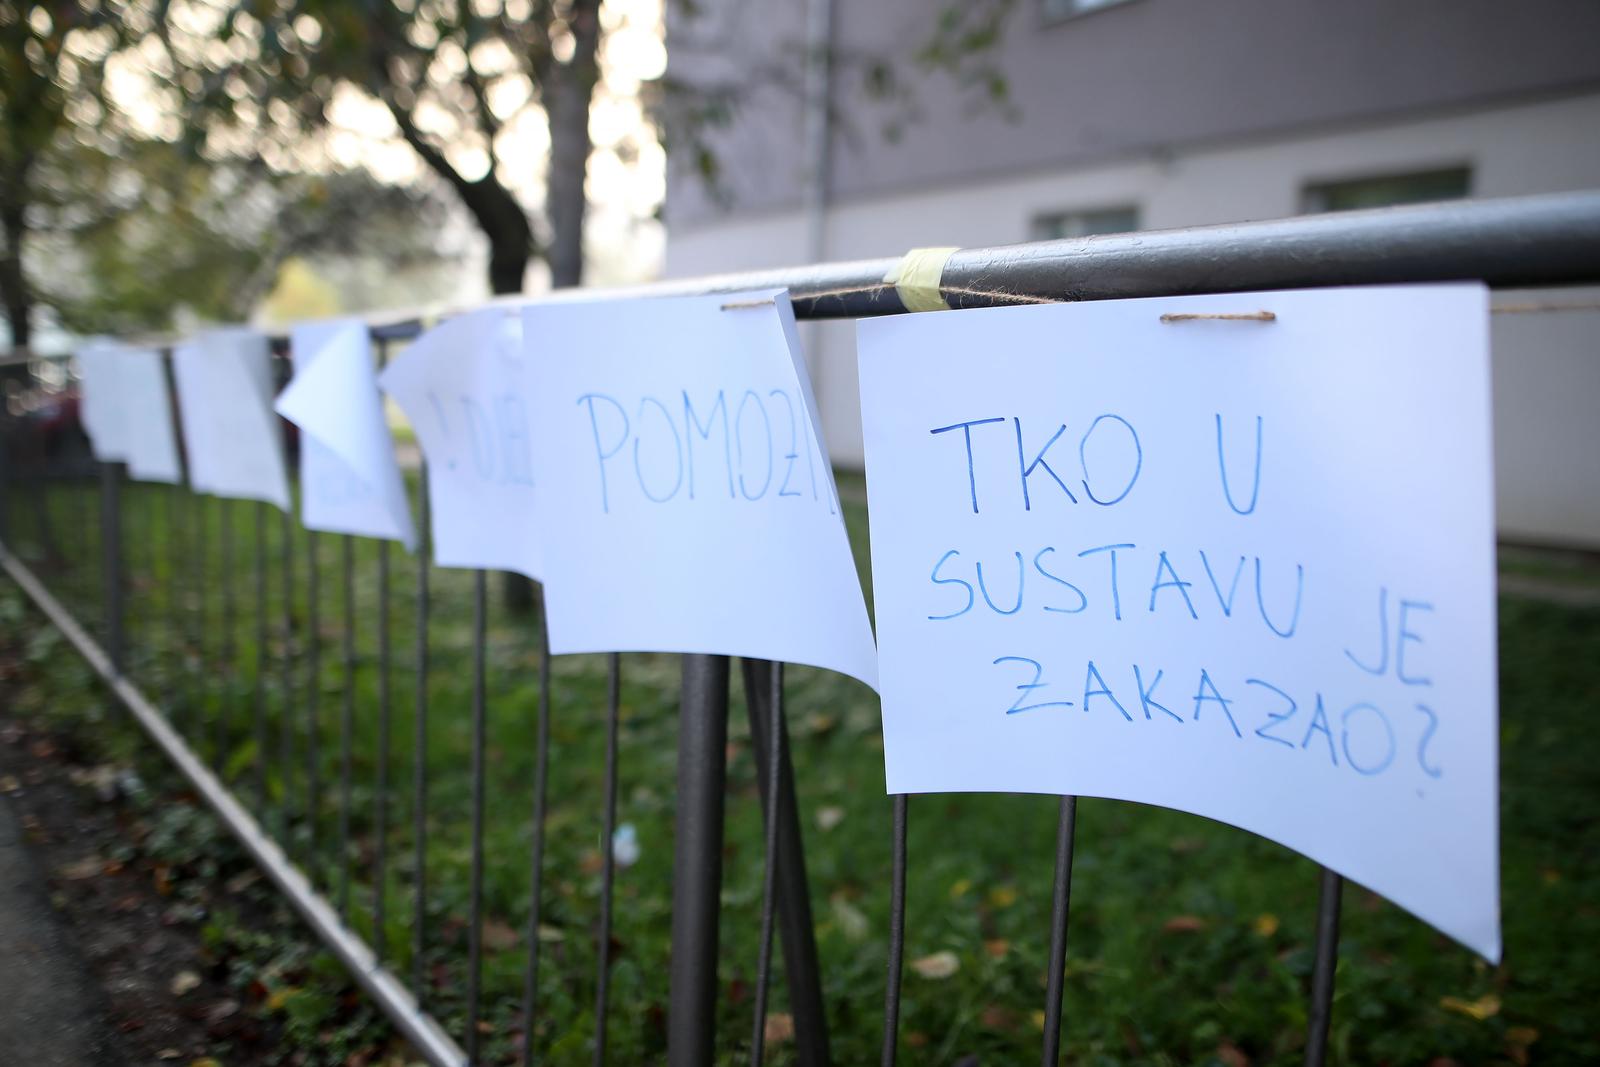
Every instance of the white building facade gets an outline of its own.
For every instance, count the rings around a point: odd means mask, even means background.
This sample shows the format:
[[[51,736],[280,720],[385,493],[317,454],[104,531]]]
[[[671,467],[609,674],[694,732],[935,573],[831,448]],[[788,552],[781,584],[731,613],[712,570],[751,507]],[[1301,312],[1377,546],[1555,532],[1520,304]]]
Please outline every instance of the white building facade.
[[[1046,0],[1035,13],[1018,4],[994,59],[1010,80],[1012,117],[962,107],[952,86],[926,75],[928,105],[951,117],[914,119],[898,139],[854,129],[838,116],[859,102],[842,70],[804,62],[820,42],[916,40],[897,15],[922,5],[900,0],[870,10],[818,0],[803,12],[759,0],[725,20],[721,32],[768,43],[812,78],[799,96],[754,92],[714,143],[734,188],[720,201],[695,177],[675,165],[669,178],[667,274],[678,277],[809,262],[892,256],[912,247],[1000,245],[1041,238],[1225,223],[1384,204],[1600,188],[1600,49],[1571,47],[1575,36],[1600,41],[1600,6],[1576,0],[1536,0],[1512,7],[1469,0],[1398,5],[1374,0],[1325,5],[1288,0]],[[1500,534],[1505,540],[1600,548],[1600,320],[1599,309],[1495,315],[1493,328],[1497,503]],[[841,466],[860,465],[861,441],[852,325],[832,322],[811,330],[808,353],[829,446]],[[1496,304],[1598,304],[1600,288],[1497,295]],[[1119,102],[1064,119],[1054,114],[1066,99],[1082,99],[1085,83]],[[695,68],[693,43],[671,53],[673,66]],[[1097,64],[1084,83],[1081,63]]]

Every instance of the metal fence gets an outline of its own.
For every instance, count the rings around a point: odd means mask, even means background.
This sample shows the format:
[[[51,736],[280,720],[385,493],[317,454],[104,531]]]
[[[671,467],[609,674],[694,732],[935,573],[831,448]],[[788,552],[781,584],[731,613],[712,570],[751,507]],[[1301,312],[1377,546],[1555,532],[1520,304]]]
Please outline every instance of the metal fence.
[[[484,1062],[485,806],[490,773],[489,576],[478,570],[465,582],[428,566],[426,536],[415,561],[396,568],[387,544],[302,530],[291,512],[125,480],[119,466],[91,463],[32,403],[65,380],[62,368],[37,361],[9,368],[6,431],[0,441],[0,563],[66,636],[421,1057],[437,1067]],[[954,307],[1007,303],[998,293],[1066,300],[1466,279],[1514,288],[1600,282],[1600,192],[1382,210],[1202,229],[1057,241],[955,253],[942,279]],[[682,656],[678,714],[666,1060],[681,1067],[712,1062],[718,1045],[719,971],[731,662],[726,657]],[[832,1062],[796,794],[785,713],[783,664],[745,661],[741,666],[762,809],[763,872],[749,1058],[761,1063],[776,933],[780,937],[798,1063]],[[522,726],[503,743],[532,749],[527,826],[527,949],[522,964],[522,1063],[537,1060],[536,1021],[554,1011],[592,1012],[591,1062],[607,1062],[623,656],[607,656],[598,810],[599,885],[590,989],[553,1005],[540,993],[541,942],[553,872],[545,866],[552,750],[552,663],[536,616],[519,624],[534,648],[537,704],[511,711]],[[632,296],[788,288],[801,318],[840,318],[903,312],[894,288],[881,282],[894,259],[667,283],[625,291]],[[1077,801],[1059,801],[1041,1061],[1058,1063]],[[897,1062],[911,798],[889,797],[888,955],[881,1061]],[[1322,871],[1308,1009],[1307,1064],[1326,1060],[1342,880]],[[430,870],[431,798],[441,789],[467,789],[466,870]],[[430,732],[463,724],[471,757],[464,777],[429,766]],[[440,598],[471,597],[466,647],[437,633]],[[465,991],[446,1011],[425,970],[444,954]],[[441,937],[440,896],[465,901],[465,951]],[[373,327],[377,358],[420,332],[415,321]],[[429,684],[440,671],[471,680],[461,698],[441,707]],[[410,716],[409,782],[394,759],[395,725]],[[358,578],[374,585],[371,602],[362,603]],[[426,532],[426,492],[414,485]],[[395,646],[409,622],[410,652]]]

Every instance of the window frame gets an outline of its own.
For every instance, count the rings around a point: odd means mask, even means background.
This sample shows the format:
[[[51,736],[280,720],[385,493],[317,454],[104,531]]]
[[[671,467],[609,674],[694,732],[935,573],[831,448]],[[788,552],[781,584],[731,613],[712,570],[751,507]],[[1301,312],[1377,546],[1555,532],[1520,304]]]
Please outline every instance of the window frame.
[[[1298,206],[1301,214],[1324,214],[1352,210],[1368,210],[1382,207],[1470,199],[1474,194],[1475,169],[1470,161],[1456,161],[1421,164],[1404,169],[1390,169],[1302,180],[1300,184]],[[1341,190],[1348,192],[1363,187],[1376,187],[1386,183],[1400,184],[1412,180],[1446,180],[1460,176],[1460,195],[1440,197],[1428,194],[1419,198],[1405,198],[1367,205],[1329,206],[1330,194],[1336,195]]]
[[[1035,212],[1028,219],[1028,241],[1059,240],[1070,240],[1116,233],[1139,232],[1143,227],[1143,214],[1142,205],[1136,201],[1083,207],[1055,209]],[[1124,213],[1131,217],[1131,228],[1096,229],[1083,233],[1060,233],[1048,236],[1043,232],[1050,223],[1073,218],[1088,219],[1097,216],[1109,216]]]

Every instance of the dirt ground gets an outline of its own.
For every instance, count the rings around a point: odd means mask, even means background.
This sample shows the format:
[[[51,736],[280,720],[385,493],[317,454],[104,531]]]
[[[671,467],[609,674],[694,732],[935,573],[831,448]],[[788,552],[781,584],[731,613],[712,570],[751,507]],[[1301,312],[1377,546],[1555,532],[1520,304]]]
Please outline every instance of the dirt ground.
[[[35,730],[0,712],[0,788],[48,890],[50,900],[87,967],[118,1050],[127,1063],[204,1063],[208,1058],[229,1066],[277,1063],[275,1024],[260,1017],[233,989],[227,960],[207,948],[202,939],[203,911],[191,902],[196,886],[181,894],[176,880],[190,875],[143,853],[152,827],[128,805],[129,772],[86,762],[69,739]],[[247,868],[224,877],[220,888],[244,905],[256,876]]]

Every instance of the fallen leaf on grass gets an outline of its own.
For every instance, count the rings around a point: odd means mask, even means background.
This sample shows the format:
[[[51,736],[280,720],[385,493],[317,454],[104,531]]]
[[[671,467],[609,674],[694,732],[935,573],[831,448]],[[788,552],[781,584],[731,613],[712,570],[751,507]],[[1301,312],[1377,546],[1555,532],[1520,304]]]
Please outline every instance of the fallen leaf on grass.
[[[1203,931],[1208,925],[1205,919],[1192,915],[1180,915],[1170,919],[1162,926],[1165,933],[1191,933]]]
[[[1447,996],[1440,999],[1440,1006],[1444,1009],[1468,1016],[1479,1021],[1484,1021],[1499,1013],[1502,1004],[1499,997],[1493,994],[1488,994],[1473,1001],[1468,1001],[1462,998]]]
[[[905,1042],[909,1047],[916,1048],[921,1048],[926,1046],[929,1040],[927,1035],[920,1031],[910,1031],[905,1038]]]
[[[1215,1054],[1216,1058],[1227,1067],[1250,1067],[1251,1061],[1247,1055],[1231,1042],[1225,1041],[1218,1046]]]
[[[106,862],[101,856],[89,856],[64,865],[58,870],[59,875],[65,879],[75,881],[99,877],[105,869]]]
[[[816,817],[816,823],[819,829],[824,832],[830,831],[839,825],[845,817],[845,812],[843,808],[836,806],[825,806],[817,811]]]
[[[1003,909],[1008,908],[1015,904],[1018,898],[1018,891],[1012,886],[999,886],[989,891],[987,900],[991,906],[997,909]]]
[[[170,984],[170,990],[172,995],[181,997],[201,985],[201,978],[196,972],[185,970],[175,976]]]
[[[785,1013],[770,1013],[765,1017],[764,1028],[765,1041],[769,1044],[780,1044],[793,1040],[795,1032],[794,1020],[791,1014]]]
[[[483,923],[482,934],[483,944],[492,951],[506,951],[516,946],[520,939],[517,931],[506,922],[496,919],[489,919]]]
[[[283,1010],[290,1000],[301,990],[294,986],[282,986],[272,991],[267,998],[265,1006],[270,1011],[278,1011]]]
[[[1278,930],[1281,924],[1277,916],[1270,914],[1262,914],[1255,919],[1252,925],[1255,933],[1259,936],[1265,938],[1271,938]]]
[[[244,870],[228,879],[223,886],[229,894],[239,894],[260,880],[261,875],[258,869],[252,867]]]
[[[1016,1011],[1003,1005],[991,1004],[980,1013],[980,1023],[986,1029],[999,1032],[1007,1033],[1015,1031],[1019,1023],[1019,1017]]]
[[[991,939],[984,942],[985,951],[992,959],[1004,959],[1009,952],[1010,944],[1007,939]]]
[[[964,896],[971,888],[971,883],[969,879],[963,878],[952,884],[949,890],[949,894],[952,899],[958,899]]]
[[[831,731],[837,723],[835,716],[824,713],[819,713],[808,718],[802,725],[802,730],[806,733],[813,736],[822,736]]]
[[[921,977],[933,980],[940,980],[951,977],[959,971],[959,960],[955,953],[945,949],[911,962],[911,968]]]
[[[860,941],[870,933],[870,923],[866,916],[848,900],[842,892],[836,892],[830,896],[830,906],[833,918],[843,934],[851,941]]]

